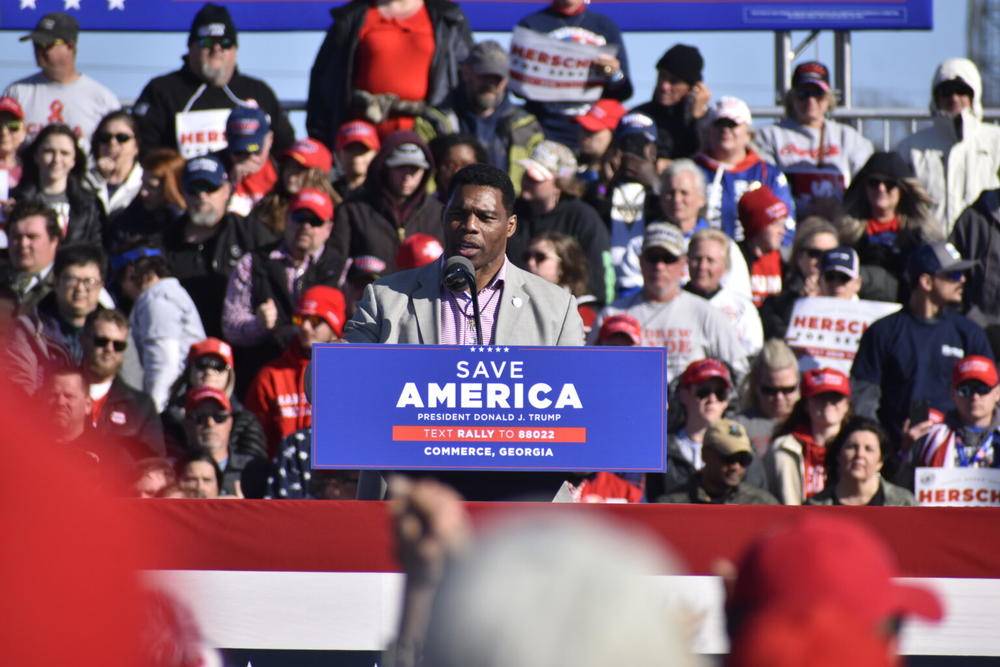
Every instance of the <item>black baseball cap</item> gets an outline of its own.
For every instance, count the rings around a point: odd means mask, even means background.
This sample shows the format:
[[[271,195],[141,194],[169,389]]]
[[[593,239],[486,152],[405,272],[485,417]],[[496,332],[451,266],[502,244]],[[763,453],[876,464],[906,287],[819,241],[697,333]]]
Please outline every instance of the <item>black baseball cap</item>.
[[[68,43],[77,43],[79,31],[79,25],[75,18],[65,13],[59,12],[53,12],[45,15],[41,18],[33,31],[27,35],[22,36],[19,41],[25,41],[30,40],[42,47],[49,47],[58,40]]]

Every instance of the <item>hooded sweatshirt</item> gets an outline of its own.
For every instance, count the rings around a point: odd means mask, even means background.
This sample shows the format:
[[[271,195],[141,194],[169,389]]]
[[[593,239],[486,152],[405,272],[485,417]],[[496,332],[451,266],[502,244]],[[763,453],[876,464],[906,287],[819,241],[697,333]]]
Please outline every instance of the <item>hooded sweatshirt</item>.
[[[334,227],[330,242],[341,257],[375,256],[386,262],[386,274],[396,272],[395,257],[401,241],[416,233],[428,234],[444,244],[444,229],[442,221],[443,206],[437,198],[428,196],[427,185],[433,171],[434,161],[428,146],[416,133],[409,131],[397,131],[388,136],[369,168],[365,184],[344,203],[336,209]],[[404,200],[397,202],[388,189],[386,161],[396,148],[405,143],[412,143],[420,147],[430,167],[425,169],[419,186],[415,192]]]
[[[980,74],[974,63],[966,58],[954,58],[943,61],[935,71],[931,84],[931,112],[933,116],[933,125],[904,139],[895,149],[913,168],[918,178],[935,202],[933,212],[942,225],[942,234],[949,235],[959,214],[976,200],[982,191],[1000,186],[1000,128],[982,122],[982,82]],[[938,110],[933,91],[940,83],[956,79],[962,81],[973,90],[972,107],[964,110],[959,116],[952,117]]]

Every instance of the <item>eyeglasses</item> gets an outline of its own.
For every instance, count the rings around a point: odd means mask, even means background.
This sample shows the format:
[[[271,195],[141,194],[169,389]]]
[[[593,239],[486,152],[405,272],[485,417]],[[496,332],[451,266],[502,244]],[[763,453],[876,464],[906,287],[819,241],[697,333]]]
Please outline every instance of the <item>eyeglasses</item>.
[[[525,261],[533,261],[537,263],[541,263],[549,259],[554,260],[558,260],[559,258],[555,256],[551,256],[541,252],[537,252],[527,251],[524,256]]]
[[[724,465],[733,465],[737,464],[745,468],[749,467],[752,461],[752,454],[748,452],[738,452],[722,459]]]
[[[185,191],[192,196],[197,196],[201,194],[213,194],[221,188],[221,184],[215,185],[207,181],[199,180],[191,183],[186,186]]]
[[[307,224],[313,227],[320,227],[325,224],[325,221],[320,219],[318,216],[309,212],[303,210],[299,210],[291,213],[291,220],[298,225]]]
[[[197,359],[194,363],[194,369],[201,371],[208,371],[223,372],[228,369],[228,364],[220,358],[212,356],[204,356]]]
[[[728,390],[723,388],[713,388],[704,386],[696,389],[694,393],[699,400],[704,400],[714,394],[719,401],[728,401]]]
[[[309,322],[313,328],[322,323],[327,322],[324,318],[318,315],[299,315],[297,314],[292,317],[293,324],[297,326],[302,326],[305,322]]]
[[[935,275],[940,279],[952,282],[960,282],[964,277],[964,272],[960,270],[953,271],[941,272]]]
[[[217,424],[222,424],[230,418],[231,414],[225,411],[216,411],[218,412],[207,413],[207,412],[192,414],[189,415],[192,421],[193,421],[200,426],[208,425],[209,421],[213,421]]]
[[[6,121],[0,122],[0,128],[5,128],[12,133],[20,131],[23,126],[23,121],[19,120],[8,120]]]
[[[97,143],[102,144],[109,144],[113,138],[118,144],[124,144],[132,140],[135,136],[124,133],[115,133],[101,132],[96,134],[95,138]]]
[[[873,178],[869,178],[866,185],[872,189],[877,189],[880,185],[884,186],[887,191],[894,189],[899,186],[898,185],[897,181],[889,179]]]
[[[203,49],[212,49],[216,46],[218,46],[225,50],[232,49],[235,45],[235,40],[228,38],[205,37],[198,39],[198,46]]]
[[[110,343],[113,347],[114,351],[119,352],[125,351],[127,347],[127,341],[123,340],[116,340],[101,336],[94,336],[92,340],[95,348],[99,349],[106,348]]]
[[[762,385],[760,389],[763,394],[769,397],[774,397],[781,394],[788,396],[794,393],[798,390],[798,386],[783,386],[785,387]]]
[[[986,395],[994,389],[981,382],[970,382],[960,385],[955,391],[958,396],[964,398],[970,398],[973,394],[981,396]]]
[[[679,257],[667,252],[647,252],[642,254],[642,258],[647,262],[654,265],[660,263],[673,264],[679,261]]]
[[[81,278],[70,276],[64,276],[59,279],[71,290],[81,287],[88,292],[102,285],[103,284],[101,280],[93,277]]]

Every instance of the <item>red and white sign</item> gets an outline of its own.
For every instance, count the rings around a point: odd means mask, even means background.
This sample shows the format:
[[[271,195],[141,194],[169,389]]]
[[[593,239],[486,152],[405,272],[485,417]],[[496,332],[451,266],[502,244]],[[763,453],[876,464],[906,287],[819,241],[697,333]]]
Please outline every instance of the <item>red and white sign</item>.
[[[799,358],[799,366],[802,371],[822,367],[834,368],[849,375],[861,336],[871,323],[900,309],[901,305],[897,303],[824,297],[809,297],[796,300],[785,339]]]
[[[919,505],[943,507],[1000,507],[1000,469],[992,468],[957,467],[941,468],[930,467],[915,469],[915,494]]]
[[[559,40],[538,32],[518,26],[513,31],[510,53],[510,88],[515,94],[528,99],[545,102],[556,101],[593,102],[599,100],[606,80],[591,75],[593,62],[602,55],[615,55],[618,48],[611,46],[601,46]]]

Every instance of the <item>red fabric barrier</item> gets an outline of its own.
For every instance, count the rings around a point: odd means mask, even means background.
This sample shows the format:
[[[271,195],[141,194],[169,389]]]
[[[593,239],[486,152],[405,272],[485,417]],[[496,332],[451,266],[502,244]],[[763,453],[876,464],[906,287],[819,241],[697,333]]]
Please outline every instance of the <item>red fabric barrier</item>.
[[[384,503],[347,501],[149,500],[129,501],[129,511],[160,536],[163,547],[142,566],[147,569],[382,572],[400,571],[393,554],[391,528]],[[772,527],[807,512],[841,512],[861,520],[886,539],[898,558],[901,576],[932,577],[1000,578],[1000,510],[981,508],[888,508],[632,505],[535,505],[496,503],[468,503],[474,523],[481,524],[499,516],[529,509],[557,513],[595,513],[644,528],[669,543],[688,565],[690,575],[709,575],[716,558],[735,560],[750,540]]]

